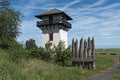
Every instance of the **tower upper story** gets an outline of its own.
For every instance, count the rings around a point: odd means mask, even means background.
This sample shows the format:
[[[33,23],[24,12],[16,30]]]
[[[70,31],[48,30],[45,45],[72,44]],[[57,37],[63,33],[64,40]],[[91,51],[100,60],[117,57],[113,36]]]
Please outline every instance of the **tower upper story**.
[[[37,25],[43,32],[45,28],[46,30],[46,27],[48,27],[52,26],[57,25],[57,28],[58,26],[60,30],[61,29],[68,31],[70,28],[71,30],[71,24],[66,20],[71,20],[73,19],[64,12],[57,9],[52,9],[48,11],[35,16],[36,17],[42,20],[37,22]]]

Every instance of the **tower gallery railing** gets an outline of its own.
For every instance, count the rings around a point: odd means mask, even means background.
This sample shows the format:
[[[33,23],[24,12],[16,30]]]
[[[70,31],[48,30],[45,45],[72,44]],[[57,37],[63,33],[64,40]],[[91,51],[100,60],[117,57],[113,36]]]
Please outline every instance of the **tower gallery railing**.
[[[49,20],[39,21],[37,22],[37,26],[41,26],[40,27],[42,26],[54,24],[62,24],[70,28],[71,28],[71,24],[65,20],[61,19],[56,19],[54,20]]]

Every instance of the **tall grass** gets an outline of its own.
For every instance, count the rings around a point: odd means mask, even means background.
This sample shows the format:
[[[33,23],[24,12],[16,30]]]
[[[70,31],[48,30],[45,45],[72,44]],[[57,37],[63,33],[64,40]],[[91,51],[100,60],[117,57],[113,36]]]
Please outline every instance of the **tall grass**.
[[[115,56],[108,56],[110,57],[103,55],[105,56],[101,56],[97,55],[96,60],[96,69],[94,70],[89,70],[83,69],[79,67],[63,67],[49,62],[49,63],[36,58],[21,58],[19,62],[14,61],[10,59],[9,53],[5,52],[4,50],[0,50],[0,80],[83,80],[83,79],[93,75],[106,69],[114,64],[114,59],[116,58],[112,58]]]
[[[4,52],[6,51],[0,50],[0,80],[26,80],[24,75],[22,73],[20,69],[21,68],[17,68],[19,67],[18,64],[20,63],[16,63],[12,62],[9,58],[9,54],[8,56],[9,53]]]

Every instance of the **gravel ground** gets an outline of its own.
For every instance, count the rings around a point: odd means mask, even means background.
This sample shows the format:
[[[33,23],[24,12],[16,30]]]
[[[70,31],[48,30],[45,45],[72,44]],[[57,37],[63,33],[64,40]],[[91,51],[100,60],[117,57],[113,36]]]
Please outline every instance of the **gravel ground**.
[[[120,70],[120,63],[116,64],[115,65],[104,72],[100,74],[94,76],[84,80],[112,80],[114,74],[119,68]]]

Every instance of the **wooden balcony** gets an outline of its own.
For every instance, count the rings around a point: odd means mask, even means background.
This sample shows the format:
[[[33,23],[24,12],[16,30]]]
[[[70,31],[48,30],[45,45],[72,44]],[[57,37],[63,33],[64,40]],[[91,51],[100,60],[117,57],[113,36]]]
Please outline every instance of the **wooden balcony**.
[[[58,19],[51,21],[50,20],[40,21],[37,22],[37,26],[40,27],[50,25],[61,24],[65,26],[67,27],[65,28],[71,28],[71,24],[65,20],[61,20]]]

